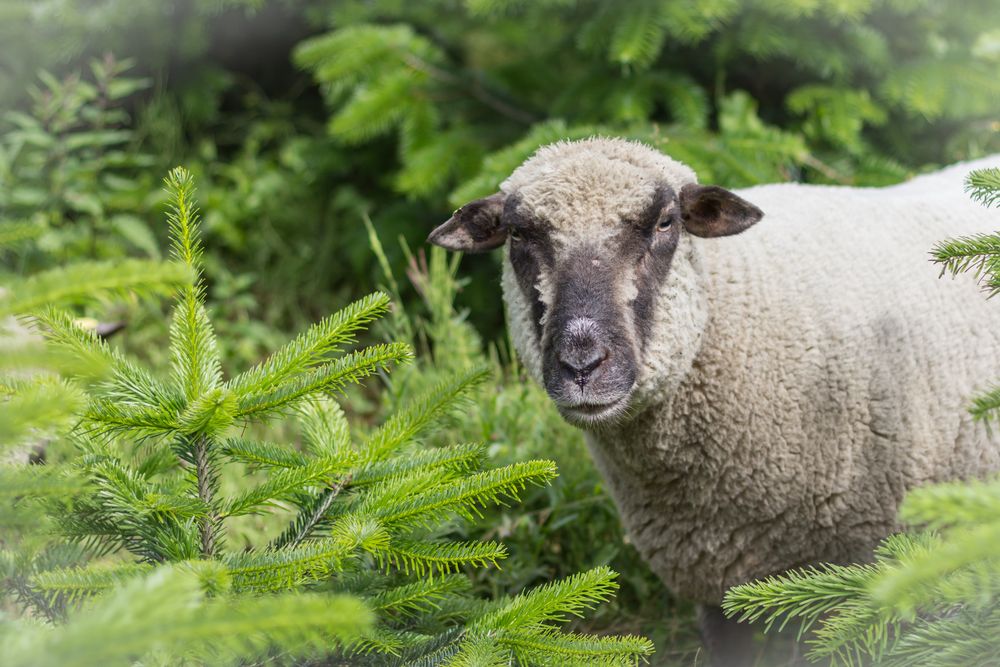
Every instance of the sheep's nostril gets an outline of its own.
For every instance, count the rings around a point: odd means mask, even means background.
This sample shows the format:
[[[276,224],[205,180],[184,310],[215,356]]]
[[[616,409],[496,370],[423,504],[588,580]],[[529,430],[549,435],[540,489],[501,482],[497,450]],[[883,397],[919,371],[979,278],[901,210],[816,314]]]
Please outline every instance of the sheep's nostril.
[[[574,382],[582,388],[589,380],[592,373],[610,358],[610,350],[605,347],[594,346],[583,350],[576,350],[559,356],[560,361],[564,367],[573,378]]]

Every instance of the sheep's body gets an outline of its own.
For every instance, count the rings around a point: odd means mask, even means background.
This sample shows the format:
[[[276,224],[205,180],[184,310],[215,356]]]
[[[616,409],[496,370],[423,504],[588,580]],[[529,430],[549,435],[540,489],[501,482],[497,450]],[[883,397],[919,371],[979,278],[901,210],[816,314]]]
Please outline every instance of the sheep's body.
[[[587,435],[591,451],[619,508],[630,537],[650,565],[674,592],[701,602],[717,604],[731,585],[807,564],[867,560],[878,540],[894,530],[897,505],[907,489],[928,482],[986,473],[1000,467],[1000,446],[966,411],[970,396],[1000,377],[1000,304],[986,300],[971,278],[939,279],[939,269],[928,261],[928,250],[940,239],[1000,228],[1000,216],[969,201],[962,191],[962,177],[973,165],[963,165],[886,189],[859,189],[782,184],[751,188],[738,194],[767,212],[764,220],[740,236],[716,241],[686,236],[676,255],[663,299],[698,315],[696,353],[678,369],[676,362],[666,364],[673,379],[649,395],[633,421]],[[691,348],[692,318],[661,313],[659,350]]]
[[[632,418],[590,430],[587,441],[635,545],[671,590],[705,604],[718,604],[731,585],[807,564],[867,560],[878,540],[893,530],[897,505],[908,488],[927,482],[982,474],[1000,468],[1000,447],[966,411],[970,396],[1000,377],[1000,304],[987,302],[972,278],[942,279],[927,255],[937,240],[1000,228],[1000,215],[970,202],[961,183],[969,169],[1000,161],[956,166],[888,189],[862,189],[781,184],[751,188],[738,194],[765,211],[765,219],[738,237],[706,240],[683,234],[657,301],[652,337],[641,357]],[[623,170],[640,169],[678,188],[693,177],[687,168],[643,146],[605,139],[544,148],[501,187],[509,195],[516,192],[529,209],[545,213],[562,245],[571,241],[580,214],[557,202],[593,201],[612,212],[600,184],[618,182]],[[505,258],[503,283],[514,342],[530,373],[542,380],[541,353],[529,301]],[[541,278],[536,287],[543,303],[554,299],[551,284]]]

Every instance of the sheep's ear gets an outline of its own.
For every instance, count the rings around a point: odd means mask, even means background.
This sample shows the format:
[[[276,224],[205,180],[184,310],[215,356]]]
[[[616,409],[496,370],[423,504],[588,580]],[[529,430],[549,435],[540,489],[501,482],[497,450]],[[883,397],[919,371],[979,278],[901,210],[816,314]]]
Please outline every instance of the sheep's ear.
[[[679,197],[684,227],[692,234],[702,237],[718,237],[740,233],[759,221],[763,216],[763,212],[757,207],[731,192],[718,186],[704,186],[696,184],[687,184],[681,190]]]
[[[501,246],[507,238],[507,231],[501,224],[501,216],[503,209],[505,194],[497,193],[490,196],[470,202],[455,211],[450,219],[435,229],[428,237],[428,242],[450,250],[474,253],[485,252]]]

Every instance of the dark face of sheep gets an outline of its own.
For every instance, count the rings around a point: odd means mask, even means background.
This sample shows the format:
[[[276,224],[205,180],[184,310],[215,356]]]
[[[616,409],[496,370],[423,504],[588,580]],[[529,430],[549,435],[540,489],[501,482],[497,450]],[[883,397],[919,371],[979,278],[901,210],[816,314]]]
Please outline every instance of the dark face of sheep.
[[[660,285],[665,281],[682,233],[711,237],[739,233],[760,219],[762,212],[733,193],[717,187],[687,184],[677,193],[664,182],[626,215],[616,215],[600,221],[598,229],[574,235],[531,208],[516,192],[497,194],[466,204],[428,237],[430,242],[452,250],[481,253],[507,244],[507,257],[521,292],[531,309],[531,324],[541,353],[542,383],[566,420],[588,427],[618,419],[627,413],[637,377],[639,363],[650,337]]]

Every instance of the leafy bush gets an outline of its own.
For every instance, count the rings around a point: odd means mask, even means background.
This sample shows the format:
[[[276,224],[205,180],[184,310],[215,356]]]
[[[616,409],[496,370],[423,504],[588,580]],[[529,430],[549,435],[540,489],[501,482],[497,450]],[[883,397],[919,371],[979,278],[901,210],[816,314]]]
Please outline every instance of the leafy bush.
[[[541,143],[601,132],[642,138],[691,165],[704,180],[735,186],[802,176],[814,181],[877,183],[898,180],[905,174],[895,160],[913,164],[957,154],[939,147],[951,140],[964,151],[970,138],[981,146],[992,136],[988,125],[974,127],[974,121],[988,121],[1000,97],[994,31],[1000,16],[994,3],[970,1],[963,12],[925,2],[894,3],[878,0],[855,2],[662,2],[642,0],[615,3],[502,1],[467,2],[465,12],[448,11],[444,2],[413,4],[339,2],[331,14],[332,33],[305,41],[296,51],[298,63],[314,72],[333,111],[329,129],[343,143],[357,145],[390,133],[398,135],[400,168],[393,173],[394,186],[403,194],[423,196],[452,188],[453,206],[487,193]]]
[[[918,530],[889,537],[876,551],[874,564],[845,566],[824,565],[732,588],[726,595],[725,611],[744,620],[764,619],[766,629],[800,620],[800,636],[814,626],[809,656],[816,660],[830,658],[834,664],[851,665],[872,663],[889,667],[952,667],[995,664],[1000,649],[1000,483],[996,478],[986,482],[956,482],[915,489],[907,495],[899,510],[900,520]],[[1000,283],[1000,233],[945,241],[935,248],[934,257],[950,274],[973,270],[992,294]],[[967,186],[975,199],[989,206],[1000,202],[1000,169],[973,171]],[[979,420],[994,420],[1000,407],[1000,390],[995,389],[975,399],[969,411]]]
[[[131,64],[108,57],[90,62],[90,81],[75,73],[61,81],[44,71],[40,74],[41,86],[31,88],[33,105],[31,114],[10,110],[3,119],[12,128],[0,136],[0,217],[37,226],[38,245],[47,252],[32,259],[64,261],[74,257],[109,258],[137,251],[148,257],[159,258],[159,244],[140,215],[150,185],[136,176],[137,170],[150,167],[153,159],[136,150],[134,134],[122,101],[150,85],[146,79],[123,76]]]
[[[421,395],[411,395],[405,406],[362,438],[353,439],[343,411],[326,396],[409,357],[409,347],[396,343],[374,345],[344,353],[358,331],[388,308],[386,295],[369,296],[317,323],[252,368],[224,382],[214,332],[204,307],[198,218],[190,175],[175,169],[168,182],[171,195],[170,229],[174,259],[196,276],[176,297],[170,333],[171,374],[163,381],[77,325],[63,312],[49,311],[37,317],[49,341],[70,356],[102,359],[106,378],[88,387],[87,407],[73,437],[79,452],[69,468],[7,470],[24,511],[44,510],[76,552],[63,543],[6,554],[6,583],[35,614],[66,623],[54,631],[0,632],[0,645],[22,665],[71,660],[76,664],[126,663],[147,652],[219,662],[230,656],[337,652],[381,664],[394,655],[403,664],[633,664],[652,649],[639,637],[605,637],[559,632],[558,623],[607,599],[616,588],[614,572],[602,567],[511,596],[485,602],[470,596],[466,568],[495,566],[507,553],[498,541],[449,539],[455,518],[473,518],[484,506],[517,498],[526,486],[545,483],[556,475],[553,462],[540,460],[483,468],[483,446],[469,443],[425,450],[416,439],[448,411],[484,374],[474,371],[454,376]],[[266,543],[226,549],[234,520],[278,508],[284,516]],[[246,435],[252,425],[293,414],[298,418],[302,449]],[[236,466],[258,471],[259,481],[226,494],[222,483]],[[73,611],[81,601],[118,589],[90,604],[85,613]],[[94,619],[111,619],[100,642]],[[137,604],[137,615],[119,619],[123,605]],[[158,610],[135,596],[162,597]],[[228,626],[234,634],[224,642],[216,634]],[[24,505],[32,496],[45,502]]]

